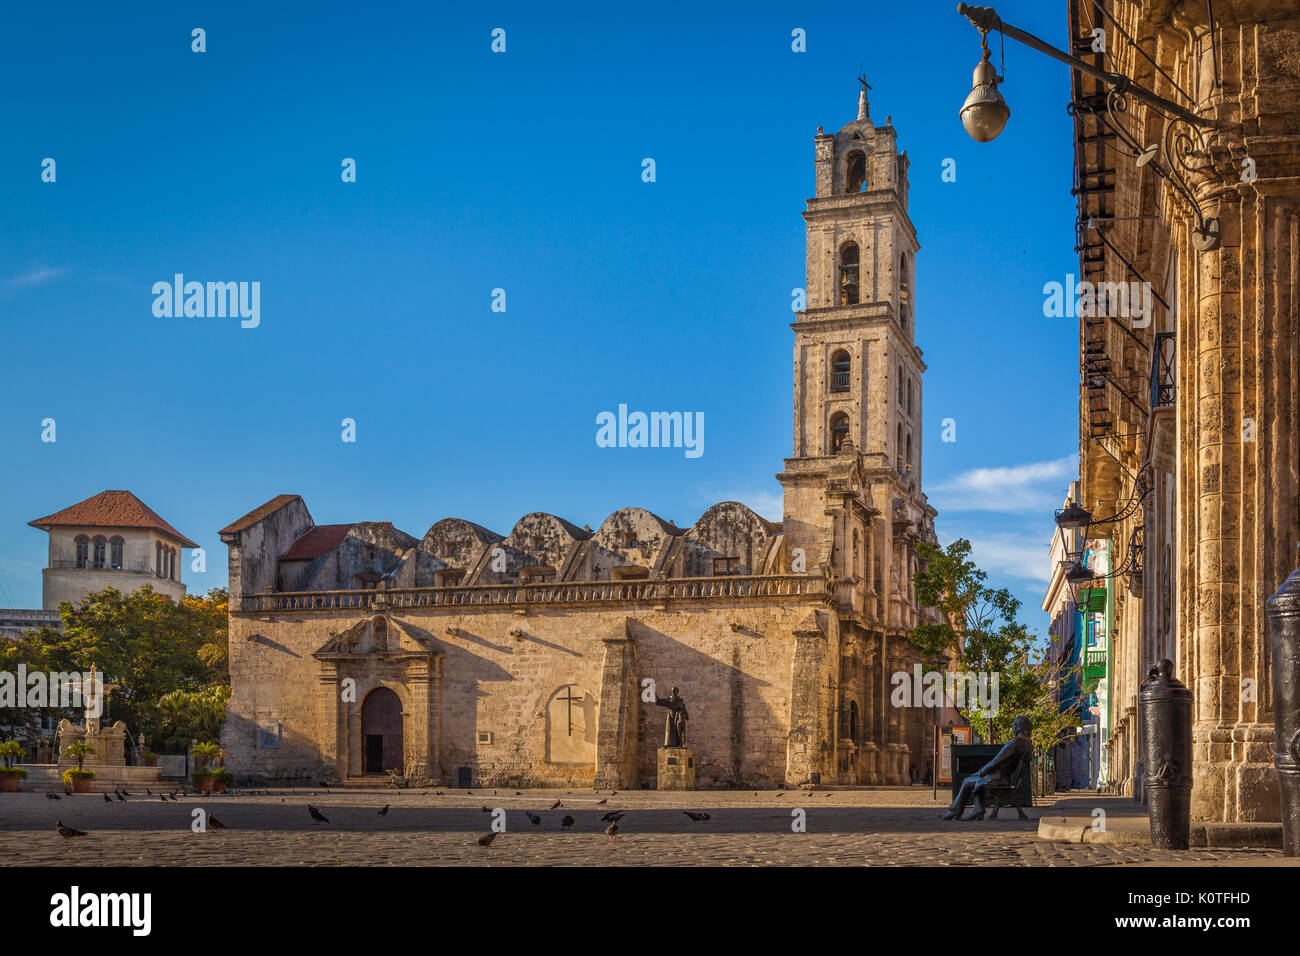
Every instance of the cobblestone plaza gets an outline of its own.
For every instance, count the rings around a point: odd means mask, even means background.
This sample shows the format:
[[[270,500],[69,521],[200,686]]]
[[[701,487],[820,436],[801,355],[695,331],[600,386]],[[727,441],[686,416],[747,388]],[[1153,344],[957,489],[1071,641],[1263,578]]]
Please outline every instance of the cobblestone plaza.
[[[1031,821],[1018,821],[1012,811],[982,823],[958,824],[938,820],[947,796],[919,788],[793,792],[634,792],[612,795],[585,790],[480,791],[276,790],[271,796],[223,795],[165,803],[138,794],[127,803],[104,803],[100,794],[73,796],[56,803],[37,793],[6,795],[0,820],[0,857],[11,865],[150,866],[277,865],[291,866],[448,865],[566,866],[671,865],[698,866],[933,866],[1288,865],[1279,851],[1255,849],[1195,849],[1181,853],[1144,847],[1041,840],[1036,833],[1043,806],[1030,810]],[[493,818],[482,807],[506,810],[506,829],[486,848],[477,845]],[[190,827],[196,806],[212,812],[228,829],[196,833]],[[90,834],[70,844],[55,833],[55,817]],[[612,844],[601,816],[626,810]],[[807,832],[792,833],[793,810],[806,810]],[[318,807],[330,823],[312,823],[306,804]],[[709,813],[709,821],[694,822],[683,811]],[[568,832],[560,827],[566,814],[576,821]],[[526,810],[542,818],[539,825],[530,824]]]

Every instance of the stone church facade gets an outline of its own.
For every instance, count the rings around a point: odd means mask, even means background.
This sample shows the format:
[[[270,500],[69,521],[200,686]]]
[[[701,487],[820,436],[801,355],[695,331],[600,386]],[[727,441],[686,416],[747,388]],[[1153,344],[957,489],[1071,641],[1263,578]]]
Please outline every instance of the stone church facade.
[[[784,491],[783,521],[773,524],[735,501],[716,504],[685,529],[634,506],[616,511],[593,531],[540,511],[524,515],[505,536],[460,518],[443,518],[418,539],[382,521],[317,526],[299,495],[279,495],[220,531],[229,549],[231,699],[221,740],[235,773],[270,780],[359,780],[393,771],[440,786],[654,786],[666,712],[653,702],[678,686],[690,712],[687,733],[701,787],[906,783],[912,766],[923,768],[940,714],[890,705],[891,676],[920,662],[906,635],[922,618],[912,588],[917,541],[934,541],[933,512],[921,490],[921,353],[914,343],[913,268],[918,245],[908,214],[908,164],[891,123],[873,126],[864,88],[856,118],[837,133],[815,136],[815,197],[807,201],[807,307],[794,318],[794,450],[778,477]]]

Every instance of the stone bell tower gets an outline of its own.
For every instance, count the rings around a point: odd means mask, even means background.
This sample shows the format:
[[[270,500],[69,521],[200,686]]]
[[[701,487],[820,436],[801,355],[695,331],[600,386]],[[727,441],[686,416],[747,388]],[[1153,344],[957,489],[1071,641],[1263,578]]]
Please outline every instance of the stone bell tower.
[[[933,511],[921,490],[921,381],[925,366],[915,345],[914,260],[919,247],[908,213],[908,159],[897,147],[897,135],[890,120],[876,127],[870,119],[867,82],[862,79],[856,117],[833,136],[819,128],[815,139],[815,196],[806,203],[806,306],[794,320],[793,454],[778,477],[784,489],[784,535],[791,571],[825,572],[833,583],[836,624],[816,652],[838,663],[828,687],[830,723],[836,728],[829,770],[840,782],[898,784],[907,782],[910,768],[927,760],[933,713],[891,705],[892,676],[908,672],[921,657],[907,635],[923,619],[914,592],[917,541],[934,542]]]
[[[806,308],[795,315],[793,457],[787,460],[785,477],[786,517],[818,524],[813,488],[829,476],[830,464],[847,449],[858,454],[862,467],[893,489],[874,506],[891,515],[895,498],[921,500],[922,357],[915,345],[914,263],[919,246],[908,212],[908,158],[897,148],[897,134],[889,118],[879,127],[870,119],[867,82],[862,78],[856,117],[833,136],[819,129],[815,138],[815,192],[803,214],[806,225]]]

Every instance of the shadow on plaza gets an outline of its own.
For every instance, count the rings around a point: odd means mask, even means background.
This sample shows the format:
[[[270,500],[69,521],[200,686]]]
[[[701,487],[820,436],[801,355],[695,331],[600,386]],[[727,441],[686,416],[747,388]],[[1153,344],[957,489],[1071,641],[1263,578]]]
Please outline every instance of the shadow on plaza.
[[[282,804],[276,797],[257,800],[222,795],[199,802],[191,800],[165,804],[145,801],[105,804],[99,794],[73,797],[53,804],[40,794],[7,795],[0,800],[0,833],[52,829],[55,819],[89,831],[190,829],[196,807],[204,808],[232,830],[295,832],[309,831],[362,833],[411,832],[482,834],[489,831],[494,817],[481,806],[505,809],[507,832],[602,835],[607,824],[600,818],[610,812],[626,811],[618,823],[621,833],[758,834],[790,833],[796,808],[806,811],[806,833],[867,834],[969,834],[970,830],[1035,831],[1042,806],[1030,812],[1031,820],[1019,821],[1013,809],[1004,808],[997,819],[962,824],[938,819],[947,806],[941,799],[932,807],[852,807],[820,805],[821,797],[748,807],[714,805],[707,792],[699,792],[698,801],[687,806],[694,812],[707,812],[709,821],[694,822],[679,808],[638,808],[635,794],[593,809],[588,799],[549,811],[553,799],[491,798],[477,806],[401,806],[402,796],[378,795],[368,805],[358,805],[356,794],[346,794],[348,804],[332,803],[332,796],[291,795]],[[331,822],[313,824],[306,804],[317,806]],[[567,832],[560,826],[565,815],[573,816],[574,826]],[[532,825],[524,810],[541,817],[541,824]],[[377,814],[386,802],[390,808],[385,817]]]

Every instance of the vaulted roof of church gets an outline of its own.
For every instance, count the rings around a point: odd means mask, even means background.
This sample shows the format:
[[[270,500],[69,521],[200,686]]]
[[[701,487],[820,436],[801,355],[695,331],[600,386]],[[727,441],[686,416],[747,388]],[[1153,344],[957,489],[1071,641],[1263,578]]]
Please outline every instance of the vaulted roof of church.
[[[48,516],[30,521],[30,525],[47,531],[55,527],[139,528],[160,531],[188,548],[199,548],[198,544],[183,535],[128,490],[107,490]]]

